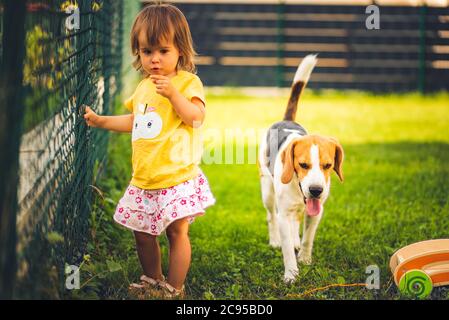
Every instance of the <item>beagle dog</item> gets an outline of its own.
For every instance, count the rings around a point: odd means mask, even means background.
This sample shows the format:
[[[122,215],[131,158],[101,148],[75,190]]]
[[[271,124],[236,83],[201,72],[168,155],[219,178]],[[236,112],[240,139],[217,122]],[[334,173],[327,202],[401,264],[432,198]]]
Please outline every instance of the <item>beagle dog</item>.
[[[284,274],[284,282],[292,282],[298,273],[297,261],[304,264],[312,264],[312,248],[316,230],[323,214],[323,206],[329,194],[330,188],[330,176],[333,169],[343,182],[342,164],[344,155],[343,148],[336,139],[318,135],[309,135],[303,127],[295,122],[295,117],[299,98],[304,89],[317,62],[316,55],[307,55],[299,66],[295,75],[287,108],[283,120],[272,125],[263,137],[259,149],[258,160],[263,204],[267,211],[267,218],[269,233],[269,244],[274,247],[281,247],[285,269]],[[299,235],[300,221],[304,217],[302,242]],[[294,250],[298,252],[297,257]]]

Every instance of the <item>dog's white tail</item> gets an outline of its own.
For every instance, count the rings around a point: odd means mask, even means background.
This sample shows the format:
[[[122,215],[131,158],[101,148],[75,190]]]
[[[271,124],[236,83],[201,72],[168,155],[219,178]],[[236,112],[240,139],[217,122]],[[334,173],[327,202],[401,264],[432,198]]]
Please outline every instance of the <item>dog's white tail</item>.
[[[312,54],[306,56],[299,65],[294,77],[293,84],[298,82],[300,81],[304,83],[306,85],[315,66],[317,62],[317,54]]]

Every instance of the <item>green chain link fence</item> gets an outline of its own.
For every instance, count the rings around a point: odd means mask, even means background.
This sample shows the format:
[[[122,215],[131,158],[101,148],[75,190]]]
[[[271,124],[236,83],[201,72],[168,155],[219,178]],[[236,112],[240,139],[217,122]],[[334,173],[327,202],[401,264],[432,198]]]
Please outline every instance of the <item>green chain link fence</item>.
[[[17,105],[2,106],[2,110],[13,107],[21,113],[5,115],[5,122],[16,123],[15,128],[19,128],[21,138],[11,142],[3,136],[8,133],[2,130],[0,143],[17,144],[9,149],[19,151],[15,161],[17,165],[17,176],[0,181],[3,190],[13,189],[18,181],[16,205],[4,203],[14,201],[14,197],[2,200],[2,249],[15,240],[17,251],[16,263],[3,253],[0,260],[2,276],[0,284],[2,298],[12,294],[7,276],[14,279],[14,298],[62,298],[65,284],[64,266],[81,262],[89,235],[89,218],[93,199],[96,192],[95,182],[104,167],[107,153],[108,135],[106,131],[88,129],[84,123],[82,105],[87,104],[100,114],[111,113],[117,93],[121,91],[121,77],[124,4],[122,0],[92,0],[6,1],[1,4],[2,60],[2,80],[5,76],[3,69],[14,59],[7,48],[14,46],[23,50],[22,68],[23,76],[14,88],[2,81],[2,97],[13,94]],[[24,28],[23,37],[13,37],[18,31],[8,25],[11,14],[15,14],[15,20],[23,14]],[[2,170],[13,172],[13,160],[1,157]],[[23,3],[23,12],[13,12]]]

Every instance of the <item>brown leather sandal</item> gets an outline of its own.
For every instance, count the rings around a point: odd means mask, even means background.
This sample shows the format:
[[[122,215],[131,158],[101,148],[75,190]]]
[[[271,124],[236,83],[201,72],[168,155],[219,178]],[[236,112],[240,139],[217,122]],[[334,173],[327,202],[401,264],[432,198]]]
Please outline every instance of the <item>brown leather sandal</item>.
[[[183,285],[181,289],[177,289],[172,286],[168,283],[164,281],[160,281],[157,287],[152,287],[147,289],[144,294],[144,298],[147,299],[184,299],[185,297],[185,288]]]
[[[157,288],[161,282],[165,281],[165,277],[163,275],[163,280],[154,279],[143,274],[140,278],[141,282],[139,283],[133,283],[129,285],[128,291],[129,295],[135,298],[141,299],[147,289],[152,288]]]

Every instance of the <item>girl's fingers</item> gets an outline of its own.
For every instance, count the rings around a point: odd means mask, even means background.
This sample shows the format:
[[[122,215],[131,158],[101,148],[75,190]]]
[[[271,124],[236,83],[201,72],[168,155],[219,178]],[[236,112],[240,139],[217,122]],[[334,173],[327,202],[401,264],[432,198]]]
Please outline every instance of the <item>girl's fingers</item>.
[[[150,78],[152,81],[152,82],[156,84],[161,83],[168,83],[169,79],[163,76],[159,76],[155,75],[154,76],[150,76]]]
[[[168,77],[161,75],[150,75],[150,78],[154,80],[166,79]]]

